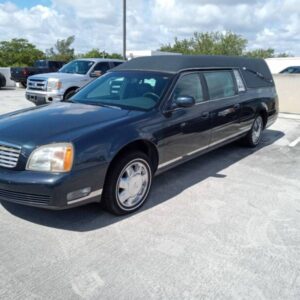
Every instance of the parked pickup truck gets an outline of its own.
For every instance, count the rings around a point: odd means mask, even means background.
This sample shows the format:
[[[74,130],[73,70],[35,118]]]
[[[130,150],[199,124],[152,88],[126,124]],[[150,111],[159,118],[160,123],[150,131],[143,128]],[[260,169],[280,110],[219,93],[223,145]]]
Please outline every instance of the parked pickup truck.
[[[37,60],[34,65],[33,67],[17,67],[11,68],[11,78],[13,81],[21,83],[25,88],[26,86],[27,78],[32,75],[58,71],[65,63],[66,62],[59,61],[41,60]]]
[[[108,70],[117,66],[124,62],[121,60],[92,58],[90,59],[80,59],[74,60],[62,67],[58,72],[39,75],[30,76],[27,82],[26,99],[38,105],[39,105],[51,102],[66,100],[75,94],[77,90],[93,80],[107,72]]]

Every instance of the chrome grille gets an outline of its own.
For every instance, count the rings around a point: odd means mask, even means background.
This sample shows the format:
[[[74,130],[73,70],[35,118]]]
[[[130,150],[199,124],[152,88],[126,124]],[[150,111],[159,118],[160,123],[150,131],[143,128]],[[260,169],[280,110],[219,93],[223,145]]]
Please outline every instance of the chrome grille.
[[[0,143],[0,165],[1,167],[10,168],[15,168],[17,165],[21,151],[21,148],[16,146],[6,145]]]
[[[41,90],[43,91],[47,89],[47,80],[43,79],[30,79],[28,80],[27,89],[30,90]]]

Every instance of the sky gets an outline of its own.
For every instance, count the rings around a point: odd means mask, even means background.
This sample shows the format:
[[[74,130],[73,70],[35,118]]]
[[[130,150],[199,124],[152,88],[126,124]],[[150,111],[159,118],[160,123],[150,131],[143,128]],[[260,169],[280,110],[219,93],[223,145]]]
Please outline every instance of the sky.
[[[300,56],[300,9],[299,0],[127,0],[127,12],[128,50],[156,50],[162,45],[173,41],[175,36],[181,39],[191,37],[195,31],[231,31],[241,35],[248,39],[248,49],[273,47],[276,52],[287,52],[291,54]],[[75,35],[74,47],[77,53],[87,51],[94,47],[107,52],[122,52],[122,0],[9,0],[0,0],[0,40],[6,40],[17,37],[24,37],[41,49],[44,50],[53,46],[57,39],[64,39],[71,35]]]

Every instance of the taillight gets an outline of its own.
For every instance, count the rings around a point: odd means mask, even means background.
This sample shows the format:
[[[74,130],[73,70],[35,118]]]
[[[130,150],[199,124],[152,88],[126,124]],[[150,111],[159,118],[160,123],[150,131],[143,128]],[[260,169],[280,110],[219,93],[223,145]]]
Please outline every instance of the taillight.
[[[26,68],[24,68],[23,73],[23,75],[26,75],[24,76],[28,75],[28,69]]]

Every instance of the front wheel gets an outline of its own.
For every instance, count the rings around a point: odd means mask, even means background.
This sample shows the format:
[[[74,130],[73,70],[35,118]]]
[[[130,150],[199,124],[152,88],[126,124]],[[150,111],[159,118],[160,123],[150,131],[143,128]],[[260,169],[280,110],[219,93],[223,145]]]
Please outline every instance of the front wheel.
[[[263,120],[261,116],[259,114],[255,119],[251,129],[248,133],[246,137],[245,136],[244,141],[246,145],[251,147],[255,147],[260,143],[264,126]]]
[[[125,155],[114,162],[109,171],[107,177],[104,189],[103,198],[104,204],[107,210],[117,215],[123,215],[134,211],[140,208],[145,202],[148,196],[152,181],[153,174],[150,161],[147,155],[141,152],[133,152]]]
[[[72,97],[72,96],[76,94],[76,90],[74,89],[72,90],[71,90],[65,93],[65,94],[63,98],[63,100],[67,100]]]

